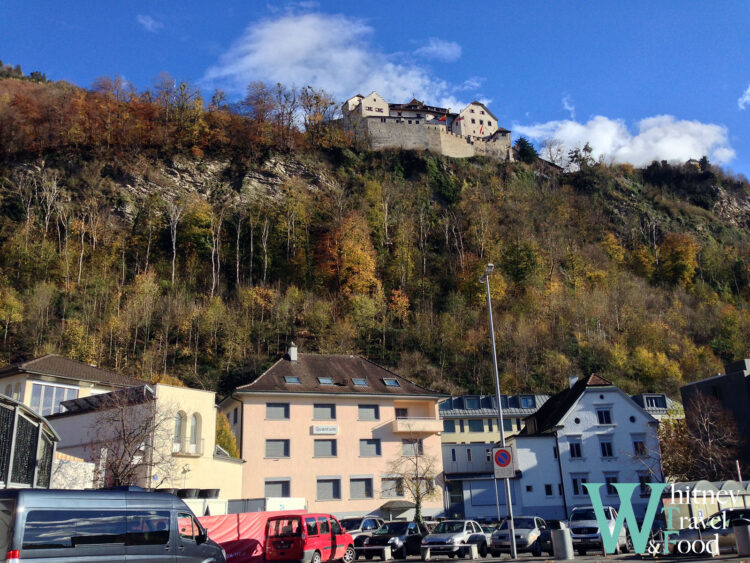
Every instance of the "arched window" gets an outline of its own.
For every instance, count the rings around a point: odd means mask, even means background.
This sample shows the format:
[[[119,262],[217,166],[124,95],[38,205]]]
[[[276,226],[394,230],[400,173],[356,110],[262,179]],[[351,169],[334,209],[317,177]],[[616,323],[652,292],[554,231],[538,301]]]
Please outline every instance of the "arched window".
[[[4,394],[9,397],[12,398],[12,393],[13,391],[12,384],[8,384],[5,389],[5,390]]]
[[[184,438],[185,424],[184,424],[186,416],[184,412],[179,412],[175,417],[175,427],[173,441],[173,452],[179,452],[183,450]]]
[[[200,453],[200,444],[201,422],[200,416],[198,413],[194,413],[191,417],[190,428],[190,453]]]
[[[15,383],[13,398],[18,401],[22,401],[23,400],[22,393],[22,388],[21,383],[20,381]]]

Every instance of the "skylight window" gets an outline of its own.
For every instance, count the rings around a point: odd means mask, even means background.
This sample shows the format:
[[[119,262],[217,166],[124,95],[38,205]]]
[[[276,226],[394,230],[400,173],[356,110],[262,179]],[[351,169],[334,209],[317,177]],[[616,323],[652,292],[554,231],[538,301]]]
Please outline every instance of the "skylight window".
[[[331,377],[318,377],[318,382],[322,385],[333,385],[334,383],[333,378]]]
[[[366,378],[352,378],[352,383],[353,381],[354,386],[363,387],[367,387],[369,386],[367,381]]]
[[[301,384],[301,379],[297,376],[284,376],[284,379],[286,383],[293,384]]]
[[[384,378],[383,380],[384,384],[388,387],[400,387],[400,384],[397,379],[393,378]]]

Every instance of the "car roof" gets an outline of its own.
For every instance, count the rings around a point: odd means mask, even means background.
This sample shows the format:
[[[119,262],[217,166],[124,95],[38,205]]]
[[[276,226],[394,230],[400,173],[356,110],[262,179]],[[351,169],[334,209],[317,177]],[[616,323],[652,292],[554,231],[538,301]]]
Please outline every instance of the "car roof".
[[[96,502],[127,502],[128,506],[138,505],[152,507],[187,508],[186,504],[179,498],[172,494],[153,492],[121,490],[114,489],[108,490],[65,490],[43,489],[8,489],[0,491],[0,499],[15,499],[19,505],[30,508],[39,507],[51,507],[55,502],[67,508],[77,505],[83,501]]]

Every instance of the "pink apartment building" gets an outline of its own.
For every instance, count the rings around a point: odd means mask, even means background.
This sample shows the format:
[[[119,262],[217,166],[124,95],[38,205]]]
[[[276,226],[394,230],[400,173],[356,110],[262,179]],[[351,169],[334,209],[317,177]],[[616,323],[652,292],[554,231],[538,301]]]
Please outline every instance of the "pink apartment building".
[[[243,460],[242,498],[295,497],[306,498],[308,510],[342,516],[372,513],[410,518],[414,511],[406,508],[412,500],[399,475],[392,472],[394,459],[416,455],[435,460],[435,478],[425,486],[436,488],[433,497],[423,503],[423,515],[430,516],[443,512],[443,483],[440,433],[443,427],[438,412],[438,402],[446,396],[420,386],[359,356],[341,355],[300,354],[292,343],[288,353],[254,381],[238,388],[219,404],[220,411],[226,415],[238,440]]]

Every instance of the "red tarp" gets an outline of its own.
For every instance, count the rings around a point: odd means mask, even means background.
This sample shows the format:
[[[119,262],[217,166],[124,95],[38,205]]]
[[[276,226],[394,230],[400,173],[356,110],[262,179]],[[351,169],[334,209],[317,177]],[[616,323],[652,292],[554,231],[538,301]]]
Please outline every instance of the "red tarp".
[[[226,561],[233,563],[262,563],[264,552],[266,524],[269,517],[281,515],[305,514],[305,510],[289,511],[260,512],[198,517],[198,519],[208,532],[210,538],[222,546],[226,553]]]

